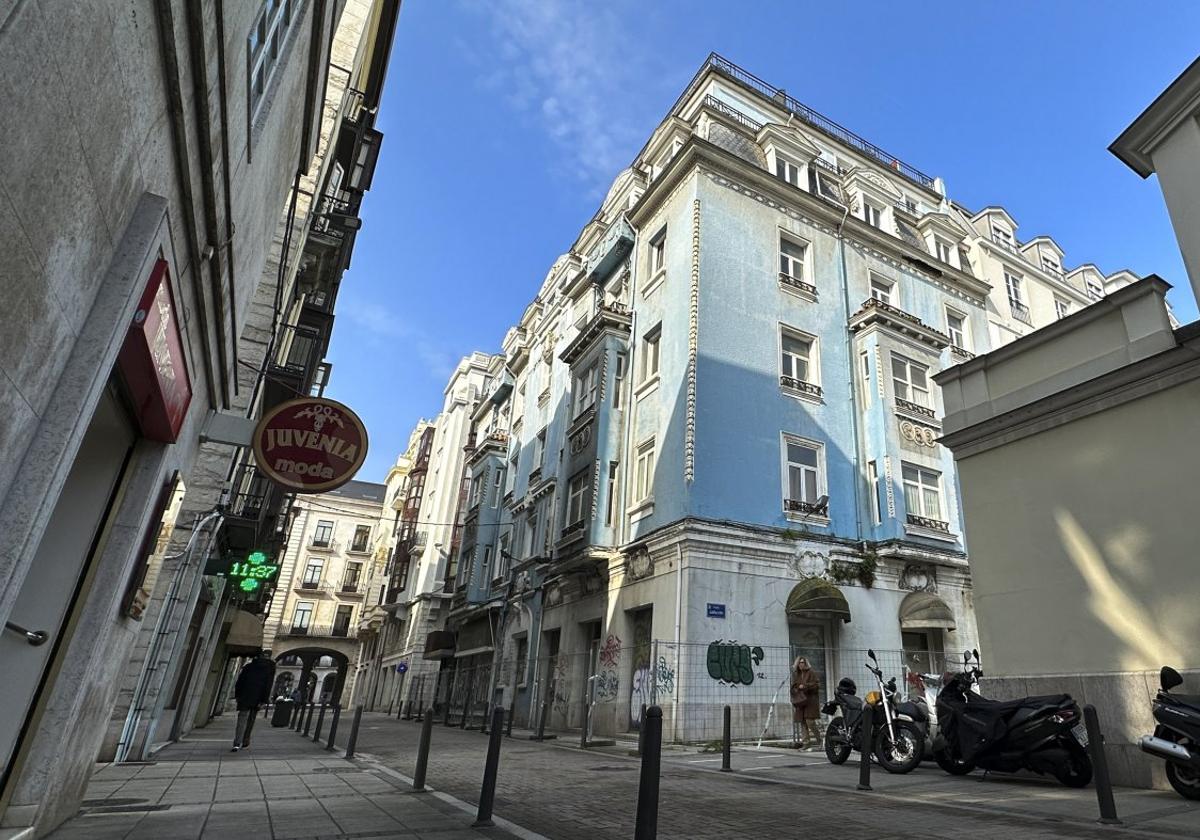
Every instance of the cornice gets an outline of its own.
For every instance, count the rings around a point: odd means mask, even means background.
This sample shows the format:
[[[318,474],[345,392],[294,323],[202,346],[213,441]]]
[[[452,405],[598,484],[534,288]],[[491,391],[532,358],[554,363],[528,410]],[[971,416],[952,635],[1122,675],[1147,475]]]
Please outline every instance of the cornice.
[[[1155,169],[1151,156],[1155,148],[1182,123],[1200,111],[1200,59],[1196,59],[1109,145],[1109,151],[1143,178],[1148,177]]]

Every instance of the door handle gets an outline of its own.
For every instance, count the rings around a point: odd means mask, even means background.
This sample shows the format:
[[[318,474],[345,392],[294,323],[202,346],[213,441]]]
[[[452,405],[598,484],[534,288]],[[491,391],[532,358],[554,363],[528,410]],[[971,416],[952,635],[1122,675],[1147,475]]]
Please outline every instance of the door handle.
[[[48,639],[48,632],[41,630],[29,630],[6,619],[5,624],[5,628],[23,636],[28,643],[33,646],[39,646],[45,643]]]

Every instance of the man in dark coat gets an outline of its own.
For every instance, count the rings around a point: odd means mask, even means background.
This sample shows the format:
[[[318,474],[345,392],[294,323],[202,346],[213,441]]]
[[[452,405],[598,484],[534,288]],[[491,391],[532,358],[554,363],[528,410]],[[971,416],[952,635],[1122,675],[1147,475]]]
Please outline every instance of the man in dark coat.
[[[821,737],[818,725],[818,719],[820,704],[820,692],[819,679],[806,658],[798,657],[792,665],[790,685],[791,702],[793,706],[793,729],[794,747],[806,749],[821,749]]]
[[[268,651],[260,650],[254,658],[242,668],[236,681],[234,691],[238,714],[238,719],[232,751],[236,752],[249,746],[251,732],[258,707],[269,702],[271,690],[274,682],[275,666]]]

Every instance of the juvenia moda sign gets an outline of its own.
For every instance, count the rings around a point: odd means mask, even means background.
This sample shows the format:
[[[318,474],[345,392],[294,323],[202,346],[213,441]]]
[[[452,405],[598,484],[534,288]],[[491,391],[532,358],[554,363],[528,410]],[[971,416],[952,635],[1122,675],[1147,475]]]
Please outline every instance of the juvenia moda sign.
[[[301,493],[321,493],[340,487],[351,479],[366,459],[368,441],[366,429],[359,418],[346,406],[330,399],[305,397],[286,402],[274,408],[261,419],[255,430],[253,445],[257,464],[267,477],[279,484]]]

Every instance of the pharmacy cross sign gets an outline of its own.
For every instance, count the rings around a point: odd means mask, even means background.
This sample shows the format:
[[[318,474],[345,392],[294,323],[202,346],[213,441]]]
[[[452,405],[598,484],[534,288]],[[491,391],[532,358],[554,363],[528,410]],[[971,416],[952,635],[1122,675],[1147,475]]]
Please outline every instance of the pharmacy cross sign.
[[[252,594],[261,591],[264,584],[274,579],[279,571],[279,565],[267,562],[267,555],[259,550],[249,554],[245,561],[236,561],[231,563],[225,575],[241,593]]]
[[[349,481],[365,461],[368,443],[366,430],[360,419],[346,406],[327,398],[305,397],[285,402],[266,413],[255,428],[253,444],[257,466],[274,482],[299,493],[321,493],[336,489]]]

